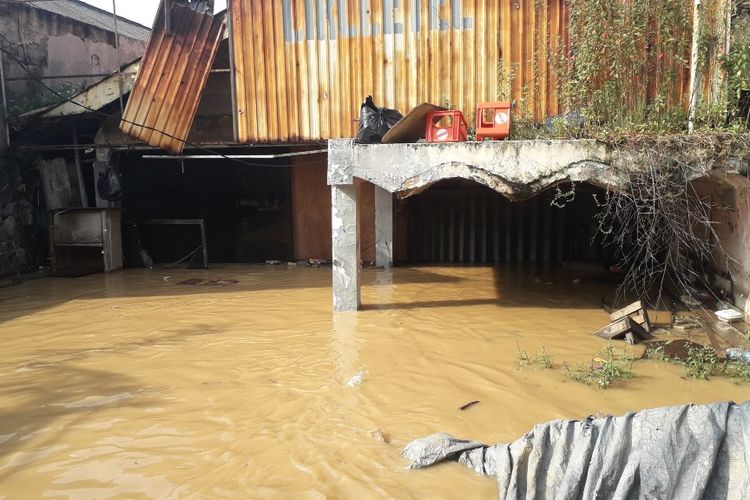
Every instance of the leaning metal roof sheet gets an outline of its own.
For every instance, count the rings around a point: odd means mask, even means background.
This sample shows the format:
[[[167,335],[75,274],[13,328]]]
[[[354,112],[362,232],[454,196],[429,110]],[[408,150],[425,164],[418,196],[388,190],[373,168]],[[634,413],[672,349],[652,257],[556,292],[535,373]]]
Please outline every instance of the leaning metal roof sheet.
[[[135,85],[127,105],[120,128],[123,132],[148,144],[178,154],[182,151],[187,138],[224,31],[224,18],[195,10],[184,4],[172,3],[171,8],[170,32],[168,34],[164,17],[164,9],[160,7]]]

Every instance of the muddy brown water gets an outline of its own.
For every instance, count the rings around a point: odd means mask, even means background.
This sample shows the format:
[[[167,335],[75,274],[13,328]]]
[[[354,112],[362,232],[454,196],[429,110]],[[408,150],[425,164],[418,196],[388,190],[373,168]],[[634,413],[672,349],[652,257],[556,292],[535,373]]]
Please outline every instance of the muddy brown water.
[[[73,279],[43,279],[0,290],[0,498],[58,497],[63,498],[153,497],[326,498],[493,498],[496,484],[453,463],[421,471],[408,471],[398,453],[409,440],[439,431],[490,443],[514,440],[536,424],[558,418],[582,418],[598,412],[615,414],[662,405],[748,399],[748,387],[723,380],[686,380],[680,368],[653,361],[637,362],[633,379],[605,391],[568,380],[558,366],[589,360],[605,343],[589,334],[608,321],[599,301],[612,287],[584,279],[576,286],[567,275],[514,268],[398,268],[392,272],[370,269],[363,273],[364,312],[331,315],[330,268],[223,266],[211,270],[131,271]],[[554,370],[516,367],[517,342],[532,355],[543,345],[554,358]],[[176,284],[189,279],[238,281],[220,286],[188,286]],[[481,402],[461,412],[457,408],[476,399]],[[358,373],[362,384],[346,385]]]

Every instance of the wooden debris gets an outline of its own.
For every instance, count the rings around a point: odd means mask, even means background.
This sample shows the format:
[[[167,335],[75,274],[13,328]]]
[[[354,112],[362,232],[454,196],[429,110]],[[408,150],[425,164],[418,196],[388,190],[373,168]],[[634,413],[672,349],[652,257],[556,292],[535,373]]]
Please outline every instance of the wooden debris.
[[[425,121],[430,111],[445,110],[446,108],[427,103],[422,103],[413,109],[393,126],[383,137],[381,141],[383,144],[394,143],[413,143],[425,138]]]
[[[371,436],[377,441],[384,442],[382,443],[390,444],[390,436],[383,431],[383,430],[379,428],[372,431],[371,432]]]
[[[239,282],[235,279],[207,279],[193,278],[176,283],[179,285],[200,286],[224,286],[236,284]]]
[[[610,318],[613,322],[627,316],[632,318],[637,323],[647,332],[651,333],[652,327],[648,314],[641,301],[637,301],[621,309],[610,313]]]
[[[651,335],[639,324],[629,316],[625,316],[620,318],[594,333],[596,335],[607,340],[615,340],[626,339],[629,333],[633,333],[632,341],[636,342],[640,340],[647,340],[651,338]]]
[[[701,308],[695,307],[689,307],[692,313],[700,323],[717,355],[720,360],[726,360],[725,350],[729,348],[747,348],[750,344],[747,338],[732,324],[723,322],[718,320],[715,315]]]
[[[463,411],[471,407],[480,402],[479,400],[475,400],[465,404],[458,408],[459,411]]]

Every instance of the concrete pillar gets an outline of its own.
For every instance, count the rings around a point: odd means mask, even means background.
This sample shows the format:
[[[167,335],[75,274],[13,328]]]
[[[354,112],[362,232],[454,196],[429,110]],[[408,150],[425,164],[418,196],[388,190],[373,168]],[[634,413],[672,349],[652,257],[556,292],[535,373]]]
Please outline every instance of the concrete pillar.
[[[393,194],[375,185],[375,232],[376,266],[388,268],[393,265]]]
[[[356,311],[360,304],[360,283],[359,279],[360,263],[360,254],[359,241],[357,235],[357,200],[356,187],[352,185],[331,185],[332,201],[332,239],[333,297],[334,311]]]

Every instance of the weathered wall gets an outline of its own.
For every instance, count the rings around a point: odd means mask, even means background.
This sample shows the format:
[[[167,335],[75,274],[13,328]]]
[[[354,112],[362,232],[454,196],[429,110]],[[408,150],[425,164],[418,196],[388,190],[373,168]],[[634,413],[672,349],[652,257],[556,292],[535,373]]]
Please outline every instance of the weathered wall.
[[[17,274],[25,270],[35,260],[34,253],[33,231],[34,221],[34,204],[31,198],[33,191],[28,184],[28,180],[24,178],[18,164],[11,157],[0,158],[0,277]]]
[[[744,310],[750,316],[750,216],[750,179],[740,175],[718,174],[708,179],[701,179],[695,183],[700,194],[712,204],[712,220],[716,222],[714,228],[723,248],[731,259],[727,259],[720,250],[715,253],[715,263],[721,276],[717,276],[717,283],[731,295],[736,305]]]
[[[115,49],[114,34],[110,31],[41,10],[18,4],[2,2],[0,6],[0,44],[33,71],[36,76],[46,76],[72,74],[91,74],[115,72],[120,64],[128,63],[141,56],[145,48],[145,42],[120,35],[120,55]],[[7,85],[9,104],[31,106],[39,99],[35,95],[41,88],[26,81],[9,81]],[[46,80],[49,86],[56,89],[76,88],[95,83],[102,77],[92,77],[67,80]],[[29,75],[7,54],[4,58],[5,77],[10,79]]]
[[[358,229],[360,245],[360,259],[364,265],[374,265],[376,258],[375,215],[375,198],[374,185],[368,182],[357,179],[355,183],[357,191],[358,213]]]
[[[294,259],[299,260],[314,258],[331,260],[331,199],[330,188],[326,185],[327,155],[321,155],[293,157],[291,172],[292,218]]]

